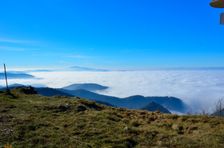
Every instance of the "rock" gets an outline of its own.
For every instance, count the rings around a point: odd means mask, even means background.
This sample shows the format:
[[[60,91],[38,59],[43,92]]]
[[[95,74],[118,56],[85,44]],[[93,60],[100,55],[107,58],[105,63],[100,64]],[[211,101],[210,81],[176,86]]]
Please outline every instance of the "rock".
[[[87,107],[83,105],[79,105],[76,107],[76,111],[81,112],[87,110]]]
[[[20,92],[28,95],[35,94],[37,94],[37,92],[33,87],[29,86],[30,87],[26,87],[18,88]]]
[[[194,126],[191,126],[187,128],[187,133],[189,134],[193,133],[198,130],[198,127]]]
[[[68,104],[64,104],[66,105],[59,105],[58,110],[59,112],[63,112],[67,111],[71,109],[71,106]]]
[[[130,129],[126,126],[125,125],[124,131],[128,131]]]
[[[177,131],[178,134],[183,134],[184,133],[183,130],[184,129],[183,126],[177,124],[173,124],[172,127],[173,130]]]
[[[100,111],[104,108],[103,107],[98,105],[94,102],[82,102],[83,105],[90,109],[94,109],[95,110]]]

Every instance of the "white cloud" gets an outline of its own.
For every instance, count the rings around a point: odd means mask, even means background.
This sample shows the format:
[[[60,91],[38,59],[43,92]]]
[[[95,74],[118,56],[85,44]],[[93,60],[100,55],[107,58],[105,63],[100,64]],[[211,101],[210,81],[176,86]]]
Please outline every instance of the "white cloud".
[[[23,48],[11,47],[7,46],[0,46],[0,51],[25,51],[27,49]]]
[[[30,73],[38,77],[43,79],[25,80],[20,80],[14,81],[10,80],[10,83],[37,84],[42,84],[46,85],[50,87],[62,87],[70,84],[77,83],[86,83],[88,82],[102,84],[110,87],[110,89],[106,91],[101,93],[108,95],[116,96],[121,97],[127,97],[133,95],[156,96],[172,96],[177,97],[182,99],[186,102],[191,105],[194,111],[200,111],[205,108],[207,111],[211,111],[215,103],[220,97],[224,97],[224,71],[222,70],[168,70],[153,70],[151,71],[129,71],[93,72],[76,72],[72,71],[42,72],[36,72]],[[0,85],[3,85],[5,83],[0,81]]]
[[[68,58],[82,59],[89,59],[90,57],[91,56],[87,56],[78,54],[72,54],[64,56]]]
[[[37,51],[40,49],[36,48],[32,47],[33,48],[29,47],[18,47],[4,46],[0,46],[0,51],[13,51],[17,52],[30,51]]]
[[[20,44],[29,44],[36,43],[36,41],[27,40],[23,40],[8,38],[0,37],[0,43],[7,43]]]
[[[17,52],[28,51],[38,51],[40,49],[39,44],[40,46],[40,42],[31,40],[23,40],[8,38],[0,37],[0,51],[13,51]]]

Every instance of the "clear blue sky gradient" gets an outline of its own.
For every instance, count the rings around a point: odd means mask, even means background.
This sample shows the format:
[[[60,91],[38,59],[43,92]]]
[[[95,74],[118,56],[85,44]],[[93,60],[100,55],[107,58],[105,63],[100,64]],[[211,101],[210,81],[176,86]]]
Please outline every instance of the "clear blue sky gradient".
[[[217,67],[224,66],[224,26],[219,25],[219,14],[224,10],[218,9],[214,9],[209,6],[209,0],[109,0],[12,0],[0,1],[0,62],[4,62],[13,67],[18,67],[22,66],[31,67],[71,66],[74,65],[104,68],[127,69],[139,69],[161,67]]]

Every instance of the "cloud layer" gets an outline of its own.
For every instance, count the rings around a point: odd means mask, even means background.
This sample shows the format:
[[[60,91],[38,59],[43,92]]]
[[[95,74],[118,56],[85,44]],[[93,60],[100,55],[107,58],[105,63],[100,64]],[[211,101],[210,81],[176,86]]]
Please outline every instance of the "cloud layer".
[[[29,73],[41,79],[23,80],[10,80],[9,83],[36,84],[42,84],[51,87],[57,88],[76,83],[96,83],[111,87],[106,91],[100,92],[107,95],[111,95],[121,97],[125,97],[133,95],[156,96],[170,96],[179,97],[192,106],[193,111],[198,111],[205,110],[211,112],[214,107],[215,103],[219,98],[224,97],[224,71],[222,70],[157,70],[151,71],[126,71],[118,72],[120,71],[104,72],[76,72],[72,71],[42,72],[35,72]],[[0,81],[0,85],[3,85],[4,81]]]

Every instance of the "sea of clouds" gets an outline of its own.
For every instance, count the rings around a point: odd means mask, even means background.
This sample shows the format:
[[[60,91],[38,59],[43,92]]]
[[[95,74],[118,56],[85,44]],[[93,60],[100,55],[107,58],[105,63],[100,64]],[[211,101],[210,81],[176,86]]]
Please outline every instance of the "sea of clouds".
[[[219,99],[224,97],[224,70],[150,70],[148,71],[119,71],[97,72],[86,72],[68,71],[30,72],[29,74],[35,75],[36,79],[15,79],[9,80],[9,84],[17,83],[31,85],[44,85],[49,87],[58,88],[66,86],[71,84],[78,83],[95,83],[111,87],[107,91],[98,92],[102,94],[120,97],[126,97],[134,95],[153,96],[171,96],[178,97],[191,106],[193,112],[201,112],[203,109],[207,112],[212,112],[217,101]],[[4,85],[4,81],[0,80],[0,85]]]

